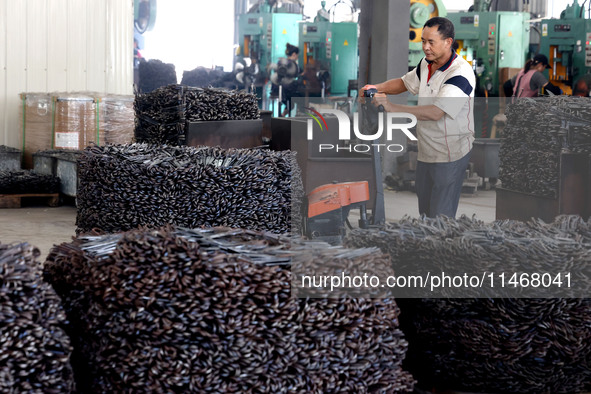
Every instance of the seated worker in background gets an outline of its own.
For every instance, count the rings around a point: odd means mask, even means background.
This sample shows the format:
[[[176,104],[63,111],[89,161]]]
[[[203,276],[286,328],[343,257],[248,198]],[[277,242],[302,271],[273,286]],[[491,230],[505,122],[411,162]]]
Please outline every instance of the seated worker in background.
[[[573,91],[573,96],[585,97],[589,97],[591,94],[591,75],[586,75],[582,77],[575,83]]]
[[[542,54],[537,54],[534,58],[527,61],[524,67],[516,76],[505,82],[503,86],[506,97],[538,97],[543,88],[555,95],[559,95],[563,92],[557,87],[550,83],[542,73],[546,68],[550,68],[547,57]]]
[[[298,84],[298,92],[300,96],[305,97],[320,97],[322,93],[322,83],[318,77],[318,70],[315,62],[312,58],[304,68],[304,70],[299,79],[300,81]]]

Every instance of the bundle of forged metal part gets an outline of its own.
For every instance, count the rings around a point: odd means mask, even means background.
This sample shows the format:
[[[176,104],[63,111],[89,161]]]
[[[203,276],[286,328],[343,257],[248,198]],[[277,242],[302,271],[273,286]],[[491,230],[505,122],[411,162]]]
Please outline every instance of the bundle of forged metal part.
[[[141,225],[154,226],[173,224],[191,228],[221,226],[270,231],[277,233],[299,232],[301,220],[300,209],[302,197],[304,193],[300,170],[293,152],[287,151],[278,152],[261,149],[225,149],[209,147],[162,146],[143,144],[88,147],[78,161],[79,187],[77,193],[77,224],[79,233],[97,229],[107,232],[127,231]]]
[[[205,88],[208,87],[217,87],[219,88],[235,86],[234,79],[234,74],[230,72],[226,72],[219,70],[214,70],[203,67],[198,67],[192,70],[183,72],[183,76],[181,82],[182,85]]]
[[[269,392],[396,392],[413,391],[413,377],[401,368],[407,344],[398,328],[398,309],[393,298],[359,298],[342,296],[317,299],[296,298],[292,293],[292,264],[297,263],[304,267],[323,266],[327,259],[340,260],[343,273],[356,272],[358,266],[369,260],[382,274],[392,274],[388,258],[375,249],[351,251],[321,243],[291,242],[274,234],[223,228],[196,230],[168,227],[155,230],[142,229],[120,234],[83,236],[53,248],[45,264],[45,275],[63,299],[70,323],[69,331],[75,346],[77,383],[83,392]]]
[[[503,139],[500,151],[500,177],[505,188],[553,198],[557,197],[560,173],[560,151],[591,154],[591,104],[587,98],[561,96],[552,98],[534,99],[520,99],[507,107],[507,125],[503,132]]]
[[[58,193],[60,189],[60,179],[52,175],[45,175],[39,174],[33,171],[26,170],[8,171],[4,171],[0,170],[0,194],[49,193]]]
[[[134,134],[136,142],[141,142],[161,144],[183,145],[185,142],[185,87],[181,85],[170,85],[157,89],[150,93],[136,94],[134,103],[135,117],[135,127]]]
[[[192,89],[187,91],[186,96],[186,117],[188,121],[239,120],[259,119],[259,112],[256,94],[236,90],[230,91],[223,89],[206,88],[204,89]]]
[[[138,83],[139,91],[143,93],[149,93],[161,87],[177,83],[177,78],[174,64],[165,63],[157,59],[147,60],[141,59],[138,68],[139,81]]]
[[[591,373],[588,367],[591,356],[591,328],[588,323],[591,318],[591,300],[584,298],[480,298],[453,299],[448,298],[396,299],[402,312],[401,326],[409,342],[408,367],[423,387],[474,392],[583,392],[591,389]],[[445,260],[449,265],[470,266],[492,270],[500,262],[527,261],[541,273],[550,271],[557,266],[570,268],[574,276],[588,267],[591,256],[591,220],[586,222],[577,216],[561,216],[554,223],[501,221],[488,224],[464,217],[457,220],[441,218],[405,219],[396,224],[389,224],[379,231],[356,230],[344,241],[348,246],[365,247],[377,247],[391,255],[394,272],[418,272],[423,268],[436,266],[438,261]],[[554,290],[544,290],[544,297],[552,296]]]
[[[4,393],[68,393],[74,390],[74,379],[70,361],[72,350],[70,341],[62,327],[65,322],[65,315],[60,299],[50,285],[42,281],[41,263],[37,260],[40,251],[26,243],[0,244],[0,391]]]
[[[231,91],[223,89],[205,88],[195,88],[182,85],[169,85],[149,93],[136,95],[134,106],[136,114],[136,120],[135,137],[137,142],[141,142],[180,145],[185,144],[185,135],[186,121],[244,120],[259,118],[257,95],[243,91]]]

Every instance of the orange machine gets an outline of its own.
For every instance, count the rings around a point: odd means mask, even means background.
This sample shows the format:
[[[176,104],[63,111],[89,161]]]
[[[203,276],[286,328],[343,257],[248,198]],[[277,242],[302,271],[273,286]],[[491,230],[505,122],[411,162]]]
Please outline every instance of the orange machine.
[[[366,204],[370,198],[368,181],[361,181],[359,182],[351,182],[328,184],[320,186],[311,191],[308,196],[308,209],[305,226],[305,233],[310,238],[322,238],[330,242],[330,238],[334,238],[337,242],[345,233],[345,223],[348,223],[348,216],[351,209],[360,208],[360,214],[359,227],[363,228],[367,228],[369,224],[367,217]]]
[[[368,220],[366,203],[370,200],[369,181],[337,182],[316,187],[308,195],[307,214],[304,219],[304,234],[309,238],[321,238],[330,243],[340,243],[346,231],[345,224],[351,226],[348,220],[348,216],[351,209],[360,208],[359,228],[367,228],[371,225],[380,225],[385,223],[385,217],[384,194],[382,181],[380,153],[374,143],[371,152],[373,166],[372,175],[376,185],[372,215]],[[363,123],[363,129],[372,132],[378,129],[378,117],[380,112],[384,112],[384,108],[381,104],[376,108],[370,101],[378,91],[376,87],[370,85],[364,92],[364,96],[368,98],[362,103],[361,108]]]

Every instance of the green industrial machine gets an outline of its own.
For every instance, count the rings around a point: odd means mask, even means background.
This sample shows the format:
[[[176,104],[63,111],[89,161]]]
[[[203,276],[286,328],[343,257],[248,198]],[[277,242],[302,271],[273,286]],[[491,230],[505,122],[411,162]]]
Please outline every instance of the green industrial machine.
[[[235,70],[238,81],[247,86],[251,84],[259,86],[264,83],[266,76],[265,71],[268,65],[277,63],[280,58],[285,57],[285,51],[287,42],[298,47],[298,25],[302,18],[302,13],[293,12],[294,8],[284,8],[271,1],[262,1],[249,12],[239,15],[238,27],[238,47],[236,53],[236,61]]]
[[[500,88],[505,81],[500,80],[500,70],[504,68],[522,68],[525,63],[529,47],[529,33],[530,29],[529,22],[530,17],[529,13],[521,12],[497,11],[493,12],[477,11],[486,9],[479,4],[487,2],[475,2],[475,11],[467,12],[450,13],[446,16],[454,23],[456,40],[460,46],[457,52],[467,60],[473,67],[477,76],[477,85],[476,94],[480,96],[499,96]]]
[[[320,80],[325,84],[327,93],[337,96],[348,95],[349,80],[357,80],[358,68],[358,24],[354,22],[329,22],[328,13],[324,8],[325,2],[322,2],[322,8],[318,13],[314,21],[301,23],[299,29],[299,37],[300,49],[299,63],[304,70],[310,67],[315,69]]]
[[[413,69],[424,56],[422,49],[421,33],[424,25],[430,18],[438,16],[441,17],[446,17],[447,13],[446,9],[441,0],[410,0],[410,17],[409,40],[409,53],[408,62],[409,70]]]
[[[457,53],[471,64],[476,76],[476,86],[475,93],[477,97],[474,104],[474,127],[475,137],[487,138],[493,134],[493,117],[502,111],[500,99],[489,99],[489,97],[498,97],[502,91],[502,86],[506,79],[523,67],[529,53],[530,35],[530,12],[498,11],[490,11],[491,0],[477,0],[469,12],[448,13],[447,18],[451,20],[455,27],[455,38],[459,46]]]
[[[551,67],[548,71],[549,80],[553,84],[558,86],[567,94],[583,95],[588,96],[589,85],[586,94],[576,82],[591,80],[591,19],[585,19],[585,10],[574,0],[573,4],[568,6],[561,14],[560,19],[545,19],[541,21],[541,36],[539,53],[547,55]]]

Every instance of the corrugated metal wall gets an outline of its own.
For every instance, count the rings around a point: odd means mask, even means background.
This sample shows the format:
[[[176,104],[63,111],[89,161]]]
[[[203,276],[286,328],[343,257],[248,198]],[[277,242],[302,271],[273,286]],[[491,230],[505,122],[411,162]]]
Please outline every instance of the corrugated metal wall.
[[[133,94],[133,0],[0,0],[0,144],[20,148],[22,144],[19,116],[19,92],[55,92],[92,91],[119,94]]]

